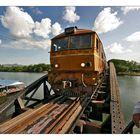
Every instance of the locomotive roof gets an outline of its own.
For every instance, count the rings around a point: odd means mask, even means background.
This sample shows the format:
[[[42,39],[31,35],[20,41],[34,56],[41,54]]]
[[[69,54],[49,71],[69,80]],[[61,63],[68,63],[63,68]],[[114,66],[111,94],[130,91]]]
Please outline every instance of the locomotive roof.
[[[71,35],[75,35],[89,33],[97,33],[95,31],[86,29],[75,29],[77,30],[73,33],[68,35]],[[66,36],[68,36],[64,33],[66,32],[64,32],[58,35],[51,39],[55,39],[60,38]]]

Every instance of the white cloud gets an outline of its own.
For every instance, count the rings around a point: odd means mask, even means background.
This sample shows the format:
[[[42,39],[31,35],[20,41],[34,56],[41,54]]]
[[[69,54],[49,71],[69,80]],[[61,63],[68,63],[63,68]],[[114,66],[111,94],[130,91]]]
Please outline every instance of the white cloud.
[[[2,44],[2,40],[0,40],[0,44]]]
[[[46,19],[42,19],[41,22],[35,22],[35,26],[34,33],[38,36],[45,37],[43,38],[48,38],[50,33],[51,33],[51,20],[48,18],[44,18]]]
[[[118,28],[123,22],[120,20],[121,19],[117,17],[117,12],[112,12],[112,9],[110,7],[106,7],[108,8],[105,8],[100,12],[96,18],[94,23],[94,27],[95,31],[97,31],[99,33],[105,33],[109,31],[111,31]]]
[[[131,52],[131,49],[127,49],[125,48],[120,44],[116,42],[106,47],[106,51],[109,53],[116,54],[122,54],[126,53]]]
[[[129,45],[128,43],[128,45],[124,44],[123,45],[119,43],[115,42],[116,43],[113,43],[110,45],[106,47],[105,48],[105,53],[108,60],[111,59],[120,59],[129,60],[133,60],[139,62],[140,62],[140,58],[139,54],[140,50],[140,45],[138,44],[133,44]]]
[[[140,58],[139,54],[140,50],[140,45],[138,44],[134,44],[136,43],[129,45],[131,44],[123,44],[123,45],[119,43],[116,42],[110,45],[105,48],[105,53],[107,57],[108,61],[110,59],[120,59],[129,60],[133,60],[139,62],[140,62]]]
[[[35,25],[34,33],[38,36],[40,36],[44,38],[49,38],[50,33],[51,34],[55,36],[61,33],[62,31],[61,25],[57,22],[55,22],[52,26],[51,21],[51,19],[47,18],[46,19],[42,19],[41,22],[36,22]]]
[[[122,7],[121,10],[122,10],[124,14],[126,14],[131,11],[136,11],[140,10],[140,7],[134,7],[136,6],[132,7]]]
[[[38,15],[40,15],[44,13],[37,7],[31,7],[33,12],[34,13]]]
[[[61,25],[57,22],[53,24],[52,27],[52,34],[55,36],[61,33],[62,31]]]
[[[132,34],[125,38],[125,40],[131,42],[135,42],[140,41],[140,31],[138,32],[136,32]]]
[[[1,15],[1,20],[2,24],[5,28],[9,29],[10,33],[15,36],[18,37],[29,37],[32,32],[33,26],[34,28],[34,22],[31,16],[27,13],[23,11],[24,10],[18,7],[7,7],[6,10],[5,14],[2,17]]]
[[[7,7],[4,15],[1,15],[0,17],[3,26],[9,30],[12,36],[14,36],[15,40],[10,40],[4,44],[0,45],[3,47],[10,47],[20,49],[28,49],[35,48],[48,49],[46,48],[50,47],[51,41],[50,39],[51,35],[55,35],[59,34],[62,30],[61,25],[57,22],[55,22],[52,26],[51,21],[51,19],[47,18],[42,19],[39,23],[39,21],[36,21],[34,22],[31,16],[22,9],[18,7]]]
[[[6,44],[4,44],[1,46],[7,48],[11,47],[9,48],[24,49],[28,49],[26,50],[32,49],[36,49],[37,48],[42,49],[46,49],[50,48],[51,42],[51,40],[49,39],[45,39],[37,41],[38,40],[32,39],[19,39],[21,40],[11,41]]]
[[[80,18],[80,16],[76,14],[78,13],[74,12],[76,11],[76,8],[71,6],[67,7],[65,7],[64,14],[63,12],[64,16],[63,19],[66,21],[70,22],[68,23],[73,23],[79,20]]]
[[[25,45],[27,49],[31,47],[35,48],[39,48],[44,49],[50,48],[51,42],[51,40],[50,39],[46,39],[44,40],[37,41],[35,40],[23,40],[20,42],[18,43],[23,43],[24,45],[24,47]],[[22,46],[23,46],[23,45],[22,44]]]

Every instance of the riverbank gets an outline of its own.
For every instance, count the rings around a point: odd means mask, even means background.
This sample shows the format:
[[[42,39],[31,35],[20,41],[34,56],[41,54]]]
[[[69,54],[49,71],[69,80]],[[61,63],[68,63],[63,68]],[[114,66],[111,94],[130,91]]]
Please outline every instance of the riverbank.
[[[42,63],[41,64],[27,65],[29,66],[23,65],[0,65],[0,72],[33,72],[31,73],[35,72],[40,73],[45,72],[50,70],[51,68],[50,64],[46,64]]]
[[[120,76],[126,76],[124,75],[131,76],[140,76],[140,73],[134,72],[118,72],[117,75]]]
[[[43,73],[48,74],[48,71],[35,72],[33,71],[0,71],[2,73]]]

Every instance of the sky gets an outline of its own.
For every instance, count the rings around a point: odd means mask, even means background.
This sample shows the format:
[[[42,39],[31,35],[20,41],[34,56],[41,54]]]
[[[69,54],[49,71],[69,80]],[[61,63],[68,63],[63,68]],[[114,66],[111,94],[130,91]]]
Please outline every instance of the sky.
[[[1,6],[0,9],[0,64],[20,64],[25,65],[43,63],[49,64],[51,38],[52,38],[62,32],[63,32],[66,27],[77,26],[78,28],[95,30],[99,35],[102,41],[107,59],[119,59],[132,60],[140,62],[140,7],[131,7],[105,6],[71,6],[30,6],[22,7],[24,6],[7,7]]]

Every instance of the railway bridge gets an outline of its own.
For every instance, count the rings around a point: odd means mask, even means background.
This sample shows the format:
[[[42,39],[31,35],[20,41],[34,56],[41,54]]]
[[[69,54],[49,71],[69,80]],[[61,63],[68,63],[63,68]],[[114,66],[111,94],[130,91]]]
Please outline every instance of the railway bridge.
[[[47,83],[48,79],[47,75],[42,77],[25,88],[23,91],[15,93],[14,95],[7,97],[7,99],[4,103],[0,105],[0,133],[5,134],[17,134],[21,133],[32,134],[66,134],[70,133],[73,134],[89,134],[87,133],[94,134],[112,134],[131,133],[134,125],[133,121],[126,127],[121,109],[119,86],[117,80],[114,64],[110,62],[109,64],[109,68],[108,72],[103,78],[99,80],[98,84],[94,86],[94,91],[91,96],[73,97],[69,97],[55,94]],[[37,93],[40,88],[43,90],[39,93],[43,95],[43,99],[38,99],[33,96]],[[14,113],[9,117],[7,118],[8,110],[12,108],[14,109]]]

